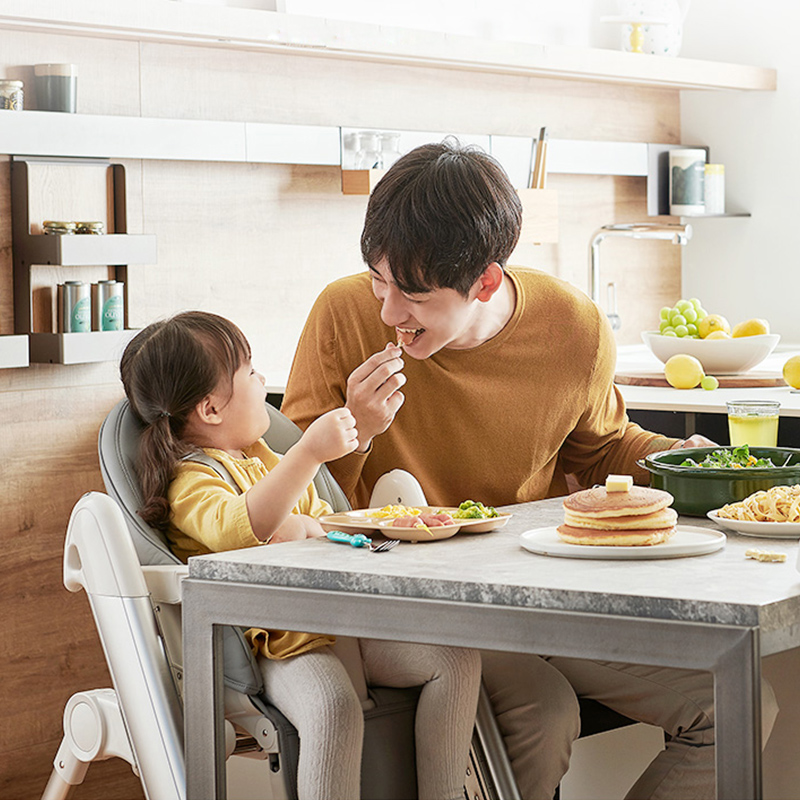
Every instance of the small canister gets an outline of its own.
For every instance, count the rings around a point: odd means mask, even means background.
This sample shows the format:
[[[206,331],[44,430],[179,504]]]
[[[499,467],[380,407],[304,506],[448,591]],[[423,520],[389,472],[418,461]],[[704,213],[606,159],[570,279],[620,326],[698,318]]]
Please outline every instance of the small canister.
[[[75,234],[87,234],[100,235],[104,234],[104,223],[100,221],[79,221],[75,223]]]
[[[59,331],[64,333],[87,332],[91,330],[91,310],[90,287],[81,281],[66,281],[58,286]]]
[[[24,104],[23,81],[15,80],[0,79],[0,109],[12,110],[19,111],[23,110]]]
[[[705,213],[704,189],[704,182],[706,158],[706,151],[701,149],[678,148],[669,151],[669,192],[670,214],[678,216],[701,215]]]
[[[704,181],[705,213],[708,214],[721,215],[725,214],[725,166],[722,164],[706,164],[705,168]]]
[[[69,221],[44,220],[42,223],[42,229],[45,234],[59,235],[74,234],[76,230],[76,223]]]
[[[92,285],[93,295],[93,330],[100,331],[117,331],[123,329],[124,321],[124,301],[123,296],[124,284],[115,280],[104,280]]]

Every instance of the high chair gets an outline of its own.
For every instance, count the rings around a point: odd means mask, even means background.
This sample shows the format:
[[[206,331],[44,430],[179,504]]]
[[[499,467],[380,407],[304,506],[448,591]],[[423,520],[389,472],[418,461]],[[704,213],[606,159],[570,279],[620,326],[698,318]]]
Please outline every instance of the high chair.
[[[92,491],[78,501],[71,516],[65,544],[64,581],[70,591],[86,590],[115,688],[91,690],[72,695],[64,710],[64,737],[42,800],[62,800],[82,781],[91,762],[118,756],[128,761],[139,778],[148,800],[186,800],[183,733],[180,583],[189,570],[170,551],[160,533],[143,522],[136,512],[142,500],[134,466],[140,425],[124,400],[108,414],[99,434],[100,467],[108,495]],[[299,746],[297,731],[264,695],[260,672],[239,628],[224,629],[225,712],[226,754],[246,757],[236,759],[254,779],[248,787],[236,790],[235,769],[229,769],[229,791],[232,800],[238,791],[255,800],[253,782],[268,800],[297,800],[295,779]],[[365,798],[417,798],[413,719],[420,689],[395,689],[366,686],[357,653],[346,649],[338,654],[348,666],[364,709],[365,728],[361,794]],[[519,797],[497,726],[486,697],[482,695],[465,782],[466,797],[482,800],[515,800]],[[264,439],[275,452],[283,452],[300,437],[299,428],[268,404],[272,424]],[[336,510],[347,510],[350,505],[324,465],[315,479],[318,493]],[[409,476],[412,482],[400,481],[402,487],[420,486]],[[382,484],[392,492],[397,481]]]

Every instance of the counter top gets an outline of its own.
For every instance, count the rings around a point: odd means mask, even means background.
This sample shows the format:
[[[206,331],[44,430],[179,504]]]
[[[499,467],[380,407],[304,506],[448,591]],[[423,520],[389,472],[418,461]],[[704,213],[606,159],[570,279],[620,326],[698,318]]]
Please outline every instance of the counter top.
[[[516,607],[588,612],[644,618],[761,627],[763,652],[767,653],[782,645],[782,639],[800,615],[800,576],[797,571],[798,542],[794,540],[766,540],[729,534],[725,548],[715,553],[697,557],[636,561],[571,559],[540,556],[522,549],[518,536],[526,530],[560,524],[564,515],[560,498],[509,507],[515,515],[503,529],[485,534],[460,534],[444,541],[414,544],[402,543],[387,554],[377,554],[320,539],[195,557],[189,560],[190,577],[204,579],[456,601]],[[745,549],[754,547],[788,553],[786,563],[763,563],[744,558]],[[717,529],[708,519],[684,517],[680,524]]]
[[[693,412],[726,414],[726,402],[730,400],[753,399],[774,399],[781,403],[780,416],[800,417],[800,392],[787,386],[739,389],[717,389],[709,392],[700,388],[688,390],[679,390],[667,387],[655,387],[618,385],[628,408],[636,410]],[[619,346],[617,354],[617,372],[630,372],[663,371],[663,365],[644,344]],[[800,346],[781,345],[763,362],[756,367],[758,371],[780,373],[785,362],[790,356],[800,352]]]

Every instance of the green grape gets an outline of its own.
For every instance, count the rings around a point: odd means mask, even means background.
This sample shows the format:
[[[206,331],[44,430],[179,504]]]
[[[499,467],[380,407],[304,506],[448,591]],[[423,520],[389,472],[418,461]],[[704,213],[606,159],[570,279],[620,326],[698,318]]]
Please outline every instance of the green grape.
[[[699,310],[702,308],[702,304],[698,298],[691,298],[689,302],[693,305],[695,309]]]
[[[686,309],[692,307],[692,303],[690,301],[681,299],[676,303],[675,308],[682,312]]]
[[[673,333],[674,335],[674,328],[670,325],[666,325],[660,331],[662,335],[668,335],[669,333]]]
[[[687,322],[688,323],[695,323],[697,320],[697,312],[693,307],[689,307],[683,311],[683,315]]]
[[[716,377],[707,375],[702,378],[700,384],[703,389],[709,391],[717,389],[719,385],[719,381]]]
[[[697,319],[698,321],[703,319],[709,314],[701,307],[696,308],[697,314]]]
[[[668,320],[664,319],[662,319],[660,323],[659,330],[659,332],[663,334],[666,329],[671,327]]]
[[[686,318],[680,314],[676,314],[671,317],[671,325],[675,328],[682,326],[686,326],[687,322]]]
[[[671,312],[671,308],[666,306],[661,308],[660,313],[660,320],[668,320]]]
[[[673,329],[678,337],[682,338],[688,335],[689,331],[687,325],[678,325]]]
[[[691,322],[687,323],[688,334],[693,337],[698,337],[698,330],[696,325]]]
[[[663,332],[663,336],[668,336],[677,338],[677,334],[674,329],[668,329]]]

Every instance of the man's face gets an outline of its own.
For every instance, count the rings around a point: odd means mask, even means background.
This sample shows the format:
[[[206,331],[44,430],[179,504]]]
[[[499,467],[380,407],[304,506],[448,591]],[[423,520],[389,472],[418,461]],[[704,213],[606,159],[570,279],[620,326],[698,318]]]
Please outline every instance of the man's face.
[[[407,294],[401,291],[395,283],[387,262],[383,260],[370,267],[373,293],[382,304],[381,318],[385,324],[395,328],[398,341],[404,343],[405,353],[418,360],[427,358],[444,348],[461,349],[469,346],[470,332],[479,303],[473,296],[475,287],[466,298],[451,288],[437,288],[421,294]]]

